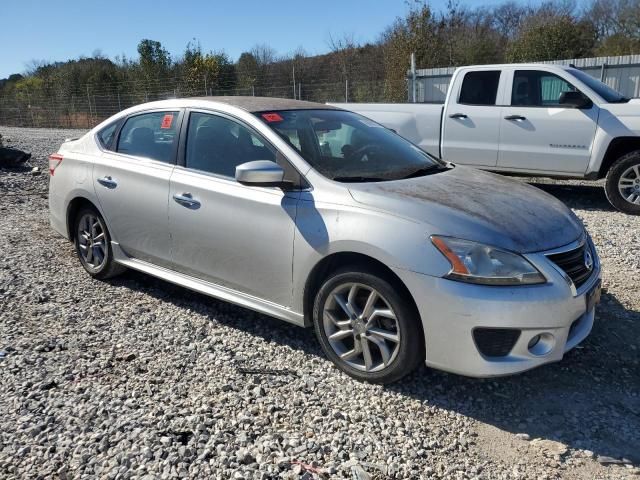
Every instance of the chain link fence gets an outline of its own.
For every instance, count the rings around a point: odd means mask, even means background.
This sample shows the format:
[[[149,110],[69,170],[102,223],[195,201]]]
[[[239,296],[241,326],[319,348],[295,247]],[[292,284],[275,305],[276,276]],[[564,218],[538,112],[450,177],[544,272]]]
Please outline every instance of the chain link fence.
[[[178,77],[159,81],[125,81],[106,84],[88,84],[75,87],[72,92],[46,83],[38,94],[17,93],[0,97],[0,125],[8,126],[37,127],[90,128],[116,113],[129,107],[146,102],[174,98],[201,96],[234,95],[281,97],[319,102],[338,101],[367,101],[372,102],[385,100],[385,81],[378,71],[369,72],[365,69],[361,69],[349,79],[338,72],[331,72],[323,77],[296,79],[295,71],[291,72],[290,78],[283,82],[281,74],[267,75],[254,85],[243,87],[237,87],[235,79],[217,79],[215,86],[205,77],[187,79]]]

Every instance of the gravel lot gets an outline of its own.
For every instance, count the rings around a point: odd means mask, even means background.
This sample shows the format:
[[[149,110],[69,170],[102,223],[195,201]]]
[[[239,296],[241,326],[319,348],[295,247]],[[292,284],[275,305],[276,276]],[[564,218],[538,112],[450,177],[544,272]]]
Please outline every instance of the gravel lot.
[[[468,379],[423,368],[396,386],[384,387],[357,383],[335,369],[322,355],[311,332],[134,272],[107,282],[93,281],[78,263],[71,245],[48,228],[46,155],[56,150],[65,137],[78,136],[78,131],[0,128],[6,144],[32,152],[32,164],[44,172],[34,177],[28,169],[0,170],[0,468],[0,478],[346,478],[455,478],[515,479],[640,478],[640,219],[612,211],[598,185],[547,181],[539,186],[564,200],[584,220],[598,246],[604,269],[604,294],[592,335],[562,361],[518,376],[487,380]],[[272,373],[246,373],[243,368],[280,370]]]

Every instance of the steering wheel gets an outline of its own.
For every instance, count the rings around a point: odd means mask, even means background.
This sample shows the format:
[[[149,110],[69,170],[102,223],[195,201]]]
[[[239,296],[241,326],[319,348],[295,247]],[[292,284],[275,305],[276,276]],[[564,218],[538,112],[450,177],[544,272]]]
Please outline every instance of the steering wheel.
[[[343,152],[344,157],[353,160],[368,161],[363,159],[364,157],[370,155],[375,155],[379,152],[381,148],[379,145],[371,144],[366,144],[361,147],[354,149],[352,145],[344,145],[341,149],[342,154]]]

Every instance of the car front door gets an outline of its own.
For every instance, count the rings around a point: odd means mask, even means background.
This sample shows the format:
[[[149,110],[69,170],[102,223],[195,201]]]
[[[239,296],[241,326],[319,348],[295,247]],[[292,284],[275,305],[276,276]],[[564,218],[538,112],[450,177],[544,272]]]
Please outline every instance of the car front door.
[[[178,110],[168,111],[153,111],[136,114],[127,118],[118,133],[94,164],[93,179],[96,193],[109,228],[122,249],[128,256],[162,265],[169,265],[171,258],[171,247],[168,226],[168,210],[169,180],[175,164],[182,111]]]
[[[501,70],[479,70],[465,72],[457,85],[453,85],[448,100],[447,107],[442,120],[442,158],[451,162],[475,166],[494,167],[497,163],[500,129],[500,116],[501,108],[498,103],[501,75]]]
[[[502,108],[500,144],[498,167],[511,170],[555,172],[562,174],[584,174],[588,166],[598,118],[598,107],[592,104],[584,108],[574,108],[560,102],[564,92],[577,92],[576,88],[568,81],[551,72],[533,69],[521,69],[512,72],[510,104]]]
[[[235,166],[253,160],[276,160],[276,150],[251,128],[228,116],[204,112],[192,111],[186,120],[183,165],[177,166],[172,175],[170,185],[169,218],[175,269],[183,273],[287,307],[291,305],[292,291],[292,262],[296,208],[299,192],[285,192],[278,188],[252,187],[235,182]]]

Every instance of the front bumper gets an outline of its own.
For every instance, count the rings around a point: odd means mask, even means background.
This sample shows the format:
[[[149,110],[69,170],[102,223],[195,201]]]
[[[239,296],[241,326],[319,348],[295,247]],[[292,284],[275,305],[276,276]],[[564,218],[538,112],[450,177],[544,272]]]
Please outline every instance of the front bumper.
[[[600,280],[600,263],[592,245],[595,258],[592,274],[586,282],[577,289],[561,270],[545,256],[556,251],[525,255],[549,279],[546,284],[514,287],[474,285],[398,269],[394,272],[403,280],[416,302],[422,321],[425,335],[426,363],[430,367],[472,377],[487,377],[513,374],[531,369],[544,364],[559,361],[563,358],[564,353],[573,348],[588,336],[594,323],[595,308],[587,309],[586,296]],[[520,333],[508,354],[501,356],[489,356],[482,354],[474,338],[474,329],[517,329]],[[545,339],[546,348],[530,349],[528,344],[538,334]],[[568,250],[578,246],[579,242],[562,247]]]

